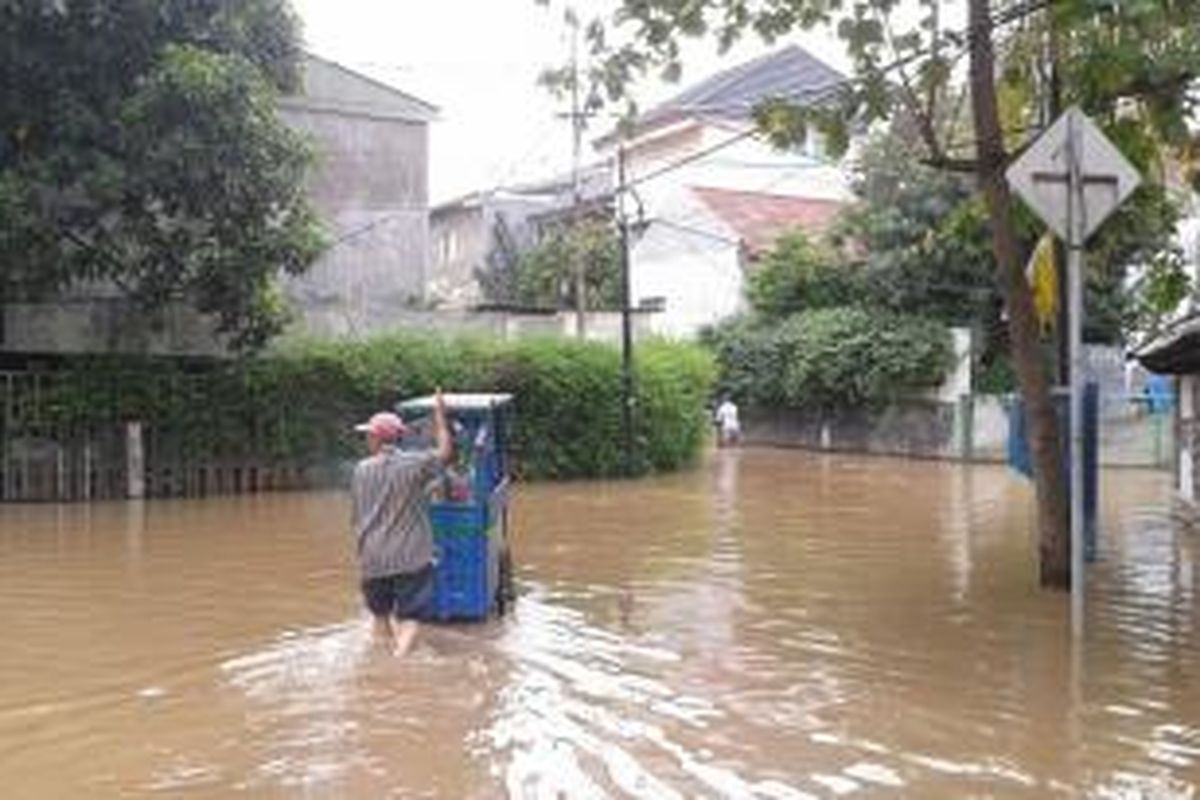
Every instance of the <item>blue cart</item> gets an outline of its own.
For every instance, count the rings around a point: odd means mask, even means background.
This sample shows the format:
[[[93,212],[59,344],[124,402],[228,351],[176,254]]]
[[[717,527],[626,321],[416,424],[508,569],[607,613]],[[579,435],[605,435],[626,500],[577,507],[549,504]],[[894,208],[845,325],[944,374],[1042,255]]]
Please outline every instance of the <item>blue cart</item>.
[[[508,506],[510,490],[509,440],[513,397],[502,394],[448,394],[444,395],[456,456],[436,485],[430,511],[437,557],[434,600],[427,616],[430,621],[478,621],[506,611],[514,597],[508,534]],[[430,422],[434,399],[430,395],[400,403],[396,408],[412,427],[415,435],[406,438],[405,447],[432,447]]]

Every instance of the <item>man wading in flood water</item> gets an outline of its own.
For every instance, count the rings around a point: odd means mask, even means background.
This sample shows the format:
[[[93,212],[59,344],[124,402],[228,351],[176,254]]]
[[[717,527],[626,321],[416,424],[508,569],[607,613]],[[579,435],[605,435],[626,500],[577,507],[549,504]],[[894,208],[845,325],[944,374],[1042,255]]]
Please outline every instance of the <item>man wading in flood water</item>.
[[[435,450],[401,451],[397,445],[408,429],[396,414],[381,412],[355,429],[366,434],[369,456],[357,463],[351,483],[352,525],[356,537],[365,603],[374,617],[376,634],[382,643],[398,656],[406,655],[418,633],[418,620],[432,599],[434,582],[433,541],[426,491],[429,484],[453,455],[453,443],[449,433],[443,396],[438,389],[434,406]]]

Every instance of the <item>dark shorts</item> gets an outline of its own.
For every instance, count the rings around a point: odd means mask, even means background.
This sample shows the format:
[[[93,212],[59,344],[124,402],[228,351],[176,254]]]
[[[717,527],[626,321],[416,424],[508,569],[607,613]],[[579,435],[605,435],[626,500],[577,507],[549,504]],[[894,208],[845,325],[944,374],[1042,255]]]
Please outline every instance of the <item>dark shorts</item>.
[[[434,590],[434,569],[431,565],[414,572],[397,574],[380,578],[368,579],[362,583],[362,590],[367,607],[374,616],[381,617],[389,616],[401,619],[418,619],[426,615],[432,603]]]

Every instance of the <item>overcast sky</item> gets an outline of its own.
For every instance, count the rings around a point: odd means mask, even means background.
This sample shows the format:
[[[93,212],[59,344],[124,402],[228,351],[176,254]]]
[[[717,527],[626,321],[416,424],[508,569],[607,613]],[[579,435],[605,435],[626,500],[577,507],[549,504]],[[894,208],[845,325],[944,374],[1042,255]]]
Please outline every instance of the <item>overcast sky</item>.
[[[535,83],[543,67],[566,63],[570,43],[562,19],[562,4],[547,9],[530,0],[292,0],[304,20],[306,42],[314,52],[385,81],[440,107],[440,119],[431,127],[431,194],[434,203],[474,190],[516,180],[536,178],[570,166],[570,126],[555,113],[566,110]],[[765,51],[763,44],[750,40],[722,58],[709,41],[688,48],[683,85]],[[812,33],[794,39],[838,69],[846,66],[841,46],[831,34]],[[638,101],[643,107],[680,90],[680,86],[650,82],[637,88]],[[577,0],[580,16],[586,19],[612,5],[611,0]]]

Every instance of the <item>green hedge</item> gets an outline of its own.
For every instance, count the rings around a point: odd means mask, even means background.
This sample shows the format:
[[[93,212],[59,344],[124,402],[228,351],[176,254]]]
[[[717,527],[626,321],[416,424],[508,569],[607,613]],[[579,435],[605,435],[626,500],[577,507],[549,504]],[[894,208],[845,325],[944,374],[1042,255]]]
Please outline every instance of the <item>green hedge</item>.
[[[350,429],[353,423],[404,398],[427,393],[439,385],[450,391],[501,391],[515,394],[517,412],[513,445],[518,472],[528,478],[612,477],[623,472],[620,353],[611,346],[557,339],[530,339],[507,343],[480,339],[401,335],[361,342],[299,342],[272,354],[247,361],[193,364],[170,360],[107,357],[72,360],[49,376],[40,390],[45,424],[82,427],[119,420],[141,419],[158,431],[164,444],[195,459],[252,457],[270,462],[321,464],[354,457],[362,446]],[[635,470],[643,472],[679,469],[695,460],[707,431],[704,407],[716,375],[711,356],[699,347],[655,341],[638,346],[635,377]]]
[[[730,322],[709,333],[706,338],[716,354],[721,369],[720,388],[746,404],[814,410],[876,407],[941,384],[954,354],[950,334],[943,324],[919,317],[891,314],[880,310],[842,307],[801,312],[779,321],[750,318]]]

